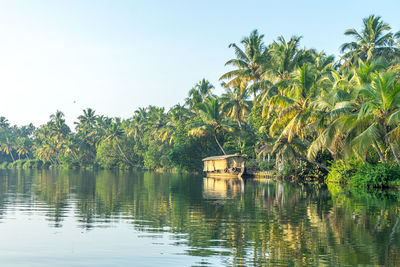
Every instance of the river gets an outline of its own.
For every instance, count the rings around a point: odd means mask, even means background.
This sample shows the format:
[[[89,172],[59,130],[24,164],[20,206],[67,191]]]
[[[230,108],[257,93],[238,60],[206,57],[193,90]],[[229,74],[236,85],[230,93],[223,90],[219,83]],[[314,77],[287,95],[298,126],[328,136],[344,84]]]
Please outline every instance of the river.
[[[291,183],[268,180],[215,179],[192,175],[164,174],[144,172],[49,170],[1,170],[0,175],[0,266],[211,266],[400,266],[400,194],[396,191],[357,191],[335,185]]]

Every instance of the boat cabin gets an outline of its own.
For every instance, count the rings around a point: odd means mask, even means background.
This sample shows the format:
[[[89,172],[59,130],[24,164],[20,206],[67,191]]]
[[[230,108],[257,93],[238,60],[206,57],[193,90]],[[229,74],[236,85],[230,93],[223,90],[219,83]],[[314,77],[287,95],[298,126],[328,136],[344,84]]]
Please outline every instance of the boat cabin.
[[[216,156],[208,157],[203,159],[204,167],[203,171],[206,172],[208,177],[240,177],[244,174],[245,170],[245,166],[246,158],[240,155],[235,154],[233,155],[228,155]]]

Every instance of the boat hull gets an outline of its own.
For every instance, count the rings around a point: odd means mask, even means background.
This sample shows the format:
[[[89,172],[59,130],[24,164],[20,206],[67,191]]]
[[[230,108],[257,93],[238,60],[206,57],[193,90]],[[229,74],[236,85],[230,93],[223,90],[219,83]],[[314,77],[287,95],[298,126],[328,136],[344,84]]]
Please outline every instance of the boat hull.
[[[243,174],[241,173],[236,174],[234,173],[224,173],[210,172],[206,172],[206,176],[208,177],[227,178],[241,178]]]

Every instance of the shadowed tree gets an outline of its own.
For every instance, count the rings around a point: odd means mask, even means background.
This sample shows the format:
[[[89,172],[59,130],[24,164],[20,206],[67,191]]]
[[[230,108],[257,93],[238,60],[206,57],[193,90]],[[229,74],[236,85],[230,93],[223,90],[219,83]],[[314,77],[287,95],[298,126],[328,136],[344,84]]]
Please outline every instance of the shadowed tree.
[[[240,128],[242,128],[242,123],[246,121],[246,115],[250,112],[251,108],[251,104],[248,100],[249,95],[247,89],[236,86],[231,88],[226,88],[226,92],[221,96],[222,107],[223,111],[227,114],[227,116],[232,118],[232,119],[236,120]]]
[[[199,136],[208,135],[213,136],[217,144],[223,153],[226,154],[225,151],[219,141],[217,135],[226,131],[232,131],[233,128],[230,125],[224,118],[222,112],[221,105],[218,99],[214,97],[209,97],[202,103],[198,105],[200,116],[200,120],[192,125],[189,135]]]

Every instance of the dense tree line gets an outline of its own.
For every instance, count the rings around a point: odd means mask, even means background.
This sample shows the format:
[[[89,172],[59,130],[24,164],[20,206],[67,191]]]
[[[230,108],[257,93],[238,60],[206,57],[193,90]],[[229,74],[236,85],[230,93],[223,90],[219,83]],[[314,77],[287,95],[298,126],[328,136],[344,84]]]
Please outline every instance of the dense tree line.
[[[229,45],[235,56],[225,64],[231,69],[220,77],[221,83],[226,91],[221,96],[214,95],[214,86],[204,78],[190,90],[184,105],[177,104],[167,111],[163,108],[152,106],[140,108],[129,119],[112,118],[100,115],[90,108],[86,109],[76,122],[74,131],[65,123],[64,114],[58,110],[46,124],[36,128],[31,125],[19,127],[10,125],[4,117],[0,119],[1,160],[7,164],[22,159],[29,165],[40,164],[51,165],[117,167],[138,167],[147,169],[170,168],[189,170],[201,170],[201,158],[209,155],[239,153],[262,162],[257,166],[263,169],[299,166],[326,172],[331,161],[345,161],[353,159],[368,163],[400,164],[399,154],[400,86],[400,32],[395,33],[379,16],[372,15],[364,19],[361,30],[349,29],[344,33],[353,40],[340,46],[341,55],[339,59],[314,49],[300,48],[301,37],[294,36],[287,40],[282,36],[270,44],[264,44],[264,36],[255,30],[237,44]],[[271,160],[271,165],[262,163],[266,158]]]

